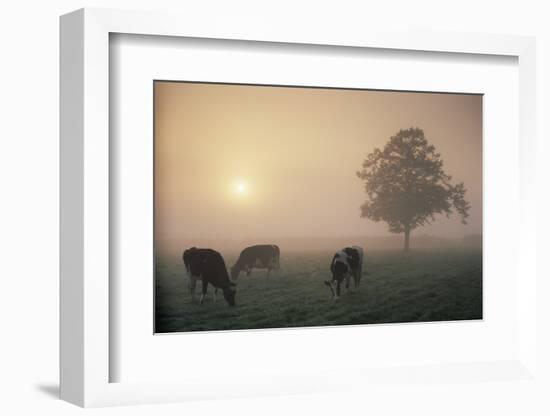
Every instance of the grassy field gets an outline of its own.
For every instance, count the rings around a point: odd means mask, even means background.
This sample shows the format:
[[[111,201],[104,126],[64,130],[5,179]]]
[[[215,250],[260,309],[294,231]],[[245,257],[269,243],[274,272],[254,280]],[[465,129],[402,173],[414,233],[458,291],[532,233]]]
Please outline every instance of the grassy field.
[[[158,259],[156,273],[156,332],[172,332],[210,330],[222,330],[356,324],[386,323],[482,319],[482,259],[481,250],[449,250],[412,252],[408,254],[396,251],[366,253],[361,286],[358,291],[343,289],[341,297],[334,301],[329,299],[329,289],[322,282],[330,278],[329,265],[333,253],[281,253],[281,270],[273,273],[267,279],[265,270],[254,270],[250,277],[243,275],[239,276],[236,300],[237,306],[230,308],[219,292],[216,304],[212,300],[212,286],[204,304],[192,303],[187,287],[188,280],[179,256]],[[236,256],[223,253],[228,267],[233,264]],[[197,300],[200,295],[200,281],[197,285]]]

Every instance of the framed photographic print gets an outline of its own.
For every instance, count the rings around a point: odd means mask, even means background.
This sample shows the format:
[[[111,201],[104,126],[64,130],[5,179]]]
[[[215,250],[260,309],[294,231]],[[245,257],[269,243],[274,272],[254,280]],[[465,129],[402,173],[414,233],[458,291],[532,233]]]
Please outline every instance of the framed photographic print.
[[[87,9],[61,18],[61,397],[82,407],[330,391],[391,383],[517,381],[531,379],[536,369],[535,236],[535,219],[528,214],[533,192],[534,42],[531,38],[469,34],[386,33],[367,31],[356,34],[274,27],[244,19],[238,32],[232,22],[204,28],[189,16]]]
[[[155,333],[229,329],[251,329],[358,324],[482,319],[482,95],[308,87],[155,81],[154,87],[155,320]]]

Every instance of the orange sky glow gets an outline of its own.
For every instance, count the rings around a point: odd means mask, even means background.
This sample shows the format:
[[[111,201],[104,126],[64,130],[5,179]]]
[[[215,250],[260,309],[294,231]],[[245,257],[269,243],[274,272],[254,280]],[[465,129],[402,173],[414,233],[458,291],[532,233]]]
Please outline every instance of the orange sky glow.
[[[464,182],[471,207],[468,224],[463,226],[457,216],[439,217],[436,223],[413,232],[449,238],[482,233],[482,96],[471,95],[232,85],[156,81],[155,86],[155,235],[157,241],[216,239],[262,239],[266,241],[288,237],[388,236],[387,225],[361,218],[359,208],[366,196],[361,182],[355,174],[367,154],[377,147],[381,147],[401,128],[418,127],[423,129],[428,140],[442,155],[445,170],[458,182]]]

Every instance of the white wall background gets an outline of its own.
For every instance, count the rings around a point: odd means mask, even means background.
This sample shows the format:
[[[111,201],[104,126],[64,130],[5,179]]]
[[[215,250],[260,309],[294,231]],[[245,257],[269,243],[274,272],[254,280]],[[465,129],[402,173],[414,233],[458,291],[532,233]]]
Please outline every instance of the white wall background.
[[[221,1],[115,0],[109,1],[29,0],[3,1],[0,11],[0,142],[0,171],[2,198],[0,206],[1,263],[0,288],[1,335],[0,352],[0,414],[73,414],[82,410],[56,399],[58,380],[58,63],[58,16],[83,6],[167,10],[175,10],[193,14],[206,21],[214,14],[230,18],[236,14],[268,18],[286,24],[303,24],[305,32],[309,25],[343,25],[429,28],[447,30],[536,35],[538,43],[538,106],[540,215],[539,240],[544,246],[541,255],[550,248],[545,236],[550,232],[548,219],[550,179],[547,156],[550,151],[550,136],[546,118],[550,113],[550,13],[546,11],[545,1],[466,0],[456,1],[427,0],[347,1]],[[367,391],[360,397],[339,393],[324,395],[207,402],[93,410],[101,414],[215,414],[261,414],[270,415],[310,413],[321,414],[444,414],[448,415],[489,414],[550,414],[550,404],[546,398],[550,387],[535,389],[528,383],[518,385],[488,384],[471,386],[466,384],[406,388],[392,387],[374,397]],[[541,363],[548,370],[550,308],[541,302]],[[550,276],[549,269],[540,255],[539,265],[544,276]],[[537,291],[549,294],[550,285],[543,281]]]

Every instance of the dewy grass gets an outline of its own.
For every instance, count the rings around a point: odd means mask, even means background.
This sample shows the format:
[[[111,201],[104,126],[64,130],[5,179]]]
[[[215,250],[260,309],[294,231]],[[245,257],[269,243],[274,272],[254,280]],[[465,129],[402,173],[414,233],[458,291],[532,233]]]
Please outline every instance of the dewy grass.
[[[289,253],[281,256],[281,271],[273,272],[268,279],[264,270],[253,271],[250,277],[242,275],[238,279],[236,307],[230,309],[220,294],[215,304],[212,300],[213,287],[209,288],[208,296],[204,304],[192,303],[187,287],[188,281],[181,259],[175,256],[158,259],[155,278],[156,292],[156,333],[210,330],[227,330],[356,324],[418,322],[452,320],[470,320],[482,318],[482,258],[481,249],[473,250],[450,249],[412,252],[407,254],[396,251],[380,251],[366,252],[363,276],[359,290],[343,290],[341,298],[334,301],[329,298],[330,292],[322,282],[330,277],[329,267],[332,256],[331,252],[317,252]],[[227,255],[226,264],[232,264],[235,256]],[[199,283],[196,292],[201,292]]]

